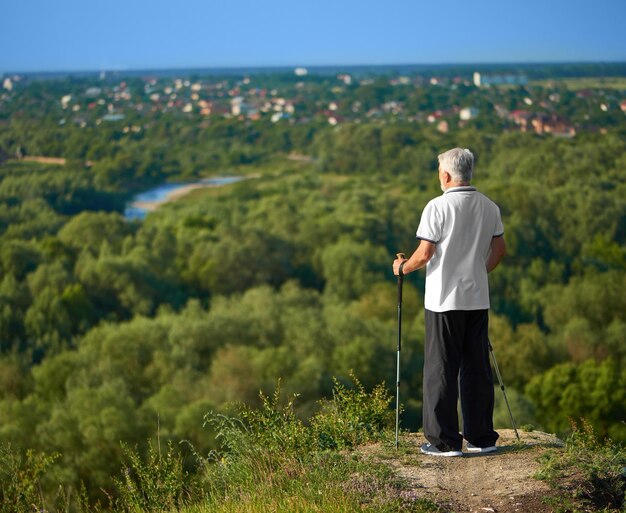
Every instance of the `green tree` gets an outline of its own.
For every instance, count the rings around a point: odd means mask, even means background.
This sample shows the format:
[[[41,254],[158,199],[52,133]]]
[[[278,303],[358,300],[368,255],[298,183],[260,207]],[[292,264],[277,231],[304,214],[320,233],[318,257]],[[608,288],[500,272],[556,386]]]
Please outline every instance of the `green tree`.
[[[626,371],[614,360],[610,358],[598,363],[593,360],[589,360],[580,364],[566,363],[558,365],[541,375],[535,377],[526,388],[526,392],[535,405],[540,422],[549,430],[562,433],[568,431],[570,420],[587,419],[595,428],[601,436],[608,436],[617,441],[626,441],[626,429],[623,423],[623,407],[626,402]]]
[[[374,246],[368,242],[354,242],[348,239],[344,239],[334,244],[326,247],[321,252],[322,274],[325,281],[325,294],[341,301],[347,301],[355,299],[371,288],[373,284],[384,278],[384,269],[388,259],[388,255],[384,248]]]

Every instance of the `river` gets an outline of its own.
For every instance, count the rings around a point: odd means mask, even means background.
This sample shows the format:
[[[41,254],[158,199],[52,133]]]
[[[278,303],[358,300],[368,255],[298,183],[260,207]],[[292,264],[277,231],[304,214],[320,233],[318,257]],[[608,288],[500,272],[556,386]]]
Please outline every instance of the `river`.
[[[204,179],[196,182],[178,183],[166,183],[143,192],[136,195],[127,203],[124,213],[126,220],[139,220],[144,219],[149,212],[154,210],[164,203],[175,200],[183,196],[196,189],[208,187],[217,187],[241,181],[245,177],[233,176],[227,176]]]

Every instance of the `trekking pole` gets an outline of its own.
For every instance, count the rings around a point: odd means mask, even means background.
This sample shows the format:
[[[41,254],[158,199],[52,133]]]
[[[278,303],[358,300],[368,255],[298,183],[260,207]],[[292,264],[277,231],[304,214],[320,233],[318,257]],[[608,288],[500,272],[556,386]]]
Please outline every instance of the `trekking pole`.
[[[398,449],[399,431],[400,388],[400,363],[401,341],[401,315],[402,297],[403,275],[401,268],[397,278],[398,288],[398,294],[397,317],[398,321],[397,338],[397,364],[396,387],[396,405],[395,436],[395,448]],[[396,258],[405,258],[404,253],[398,253]]]
[[[517,440],[520,441],[520,439],[512,413],[505,390],[505,388],[493,350],[493,348],[490,341],[488,341],[488,346],[493,362],[495,371],[499,381],[500,385],[508,411],[510,418]]]

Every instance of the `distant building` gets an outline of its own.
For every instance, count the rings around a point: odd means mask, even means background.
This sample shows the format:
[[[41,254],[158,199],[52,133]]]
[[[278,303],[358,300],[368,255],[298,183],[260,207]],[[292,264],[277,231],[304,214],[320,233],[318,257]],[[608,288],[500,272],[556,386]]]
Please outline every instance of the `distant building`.
[[[532,131],[538,135],[551,134],[555,136],[566,137],[572,137],[576,135],[576,129],[560,117],[554,114],[533,114],[527,111],[521,110],[516,110],[509,113],[509,119],[513,121],[519,128],[523,132]]]
[[[515,123],[520,129],[520,131],[525,132],[527,131],[532,116],[528,111],[520,110],[514,110],[509,113],[509,119]]]
[[[441,120],[437,125],[437,130],[442,133],[448,133],[449,129],[449,125],[447,121],[445,120]]]
[[[558,116],[553,114],[552,115],[542,114],[532,120],[532,125],[536,134],[551,134],[555,136],[566,137],[570,138],[576,135],[576,131],[574,127],[570,126],[567,122]]]
[[[281,120],[286,119],[290,119],[291,116],[287,113],[283,112],[275,112],[271,117],[271,122],[275,123]]]
[[[301,67],[297,67],[296,69],[295,67],[294,74],[297,76],[304,76],[308,75],[308,71],[307,68]]]
[[[245,109],[245,105],[244,98],[240,96],[236,96],[230,101],[231,105],[231,114],[234,116],[238,116],[242,114],[242,113]]]
[[[427,115],[427,122],[432,124],[440,119],[444,116],[444,112],[440,110],[438,110]]]
[[[346,85],[351,85],[352,81],[352,76],[348,74],[341,74],[336,77]]]
[[[125,114],[117,113],[109,113],[111,114],[107,114],[102,117],[102,120],[107,121],[113,122],[123,120],[125,116],[123,115]]]
[[[97,97],[101,94],[102,90],[101,88],[97,87],[89,87],[85,92],[85,96],[90,98],[94,98]]]
[[[197,102],[200,109],[200,114],[203,116],[207,116],[211,115],[212,111],[212,103],[205,100],[201,100]]]
[[[459,117],[460,119],[465,121],[473,119],[477,116],[479,112],[477,108],[471,107],[466,107],[468,108],[464,108],[459,111]]]
[[[476,87],[480,87],[496,85],[511,85],[522,86],[528,83],[527,77],[523,75],[514,75],[510,74],[502,75],[484,75],[479,72],[473,72],[473,82]]]
[[[10,91],[13,89],[13,83],[11,79],[12,78],[6,78],[4,79],[3,84],[3,88]]]

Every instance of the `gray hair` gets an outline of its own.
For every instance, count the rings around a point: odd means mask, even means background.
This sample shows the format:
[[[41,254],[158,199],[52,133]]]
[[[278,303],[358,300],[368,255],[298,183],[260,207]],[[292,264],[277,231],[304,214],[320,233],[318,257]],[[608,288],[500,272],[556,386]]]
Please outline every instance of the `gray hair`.
[[[469,184],[472,178],[474,165],[474,156],[469,149],[454,148],[438,155],[439,164],[443,171],[445,171],[449,173],[454,181],[464,184]]]

